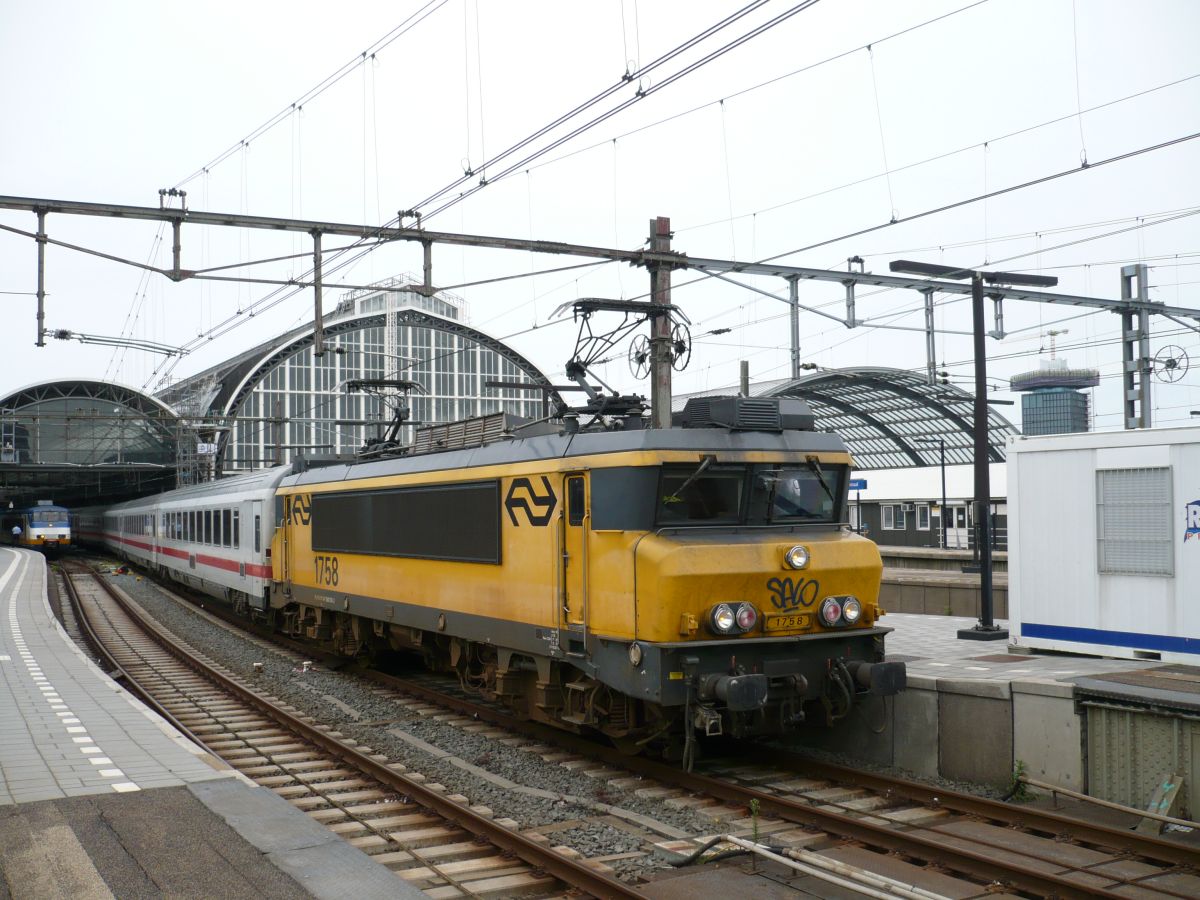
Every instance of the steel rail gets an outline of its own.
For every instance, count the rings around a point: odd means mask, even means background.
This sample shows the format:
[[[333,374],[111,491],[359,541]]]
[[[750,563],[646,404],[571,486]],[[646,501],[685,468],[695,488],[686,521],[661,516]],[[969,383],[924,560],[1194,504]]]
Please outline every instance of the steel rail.
[[[977,852],[948,846],[944,834],[936,839],[876,826],[836,812],[819,809],[803,800],[793,800],[698,773],[687,773],[674,766],[641,756],[631,756],[570,732],[515,717],[499,708],[456,696],[401,677],[365,669],[360,676],[531,737],[656,780],[745,807],[757,799],[760,812],[768,812],[790,822],[816,827],[868,845],[934,860],[954,870],[986,880],[1003,882],[1043,895],[1066,897],[1123,897],[1119,890],[1085,886],[1069,875],[1043,874],[1005,866],[985,851]],[[911,781],[811,761],[794,754],[786,754],[796,768],[808,776],[822,769],[830,777],[931,804],[936,797],[936,807],[1036,831],[1065,834],[1084,843],[1099,845],[1109,851],[1126,852],[1189,869],[1195,868],[1195,852],[1179,844],[1042,811],[1020,809],[1000,802],[964,793],[931,788]],[[254,625],[254,633],[335,666],[348,660],[279,636],[263,626]],[[1069,869],[1085,878],[1119,881],[1113,877],[1092,873],[1085,867],[1074,868],[1057,860],[1044,860],[1061,869]],[[221,608],[220,617],[245,630],[247,622]]]
[[[631,757],[583,738],[552,728],[511,718],[507,713],[397,677],[364,671],[365,677],[493,723],[518,730],[538,739],[692,792],[701,793],[744,807],[757,800],[759,811],[794,823],[816,827],[862,843],[934,861],[956,871],[985,880],[1003,882],[1044,896],[1124,898],[1120,890],[1085,886],[1071,877],[1025,871],[997,862],[993,855],[947,846],[945,835],[933,838],[876,826],[837,812],[819,809],[803,800],[794,800],[697,773],[687,773],[673,766],[643,757]],[[870,775],[883,790],[912,787],[936,795],[939,807],[1027,828],[1040,817],[1052,819],[1056,827],[1039,829],[1071,834],[1078,822],[1068,817],[1016,809],[1005,804],[957,792],[928,789],[913,782]],[[1094,842],[1116,852],[1129,850],[1140,855],[1188,868],[1195,866],[1195,854],[1190,848],[1098,825],[1086,825],[1086,831],[1095,838]],[[1074,869],[1081,877],[1118,881],[1115,877],[1093,874],[1085,868]],[[860,771],[842,769],[842,779],[861,784]],[[805,775],[817,766],[803,759]],[[1069,864],[1046,860],[1061,869],[1070,869]]]
[[[191,742],[209,753],[202,740],[160,703],[134,678],[127,672],[100,638],[72,580],[72,574],[88,575],[119,603],[107,582],[88,567],[74,574],[64,568],[64,582],[77,622],[80,626],[90,647],[103,658],[116,675],[111,677],[167,721]]]
[[[99,579],[110,590],[110,596],[161,647],[181,662],[285,727],[389,787],[406,795],[467,831],[520,858],[532,866],[594,896],[601,898],[642,898],[642,894],[630,886],[587,865],[569,858],[452,800],[446,795],[433,790],[329,735],[319,727],[298,719],[225,674],[209,667],[166,633],[114,587]]]
[[[309,788],[333,807],[338,809],[349,819],[356,822],[364,829],[384,839],[393,841],[415,860],[432,870],[448,884],[458,888],[466,895],[473,895],[472,891],[438,865],[426,859],[419,850],[396,839],[369,819],[359,815],[345,805],[336,795],[323,793],[315,786],[308,784]],[[113,654],[92,629],[90,637],[84,636],[122,675],[128,688],[146,701],[171,722],[206,753],[213,753],[202,739],[184,726],[163,706],[154,699],[136,678],[121,667]],[[258,750],[271,763],[284,772],[284,767],[273,759],[270,751]],[[96,582],[104,586],[109,597],[119,602],[116,596],[101,579],[95,578]],[[218,717],[213,716],[211,721],[230,727]],[[199,708],[203,706],[192,698],[187,698]],[[89,570],[83,573],[95,576],[95,572]],[[75,608],[82,614],[78,603],[74,603]],[[228,733],[236,735],[236,730]],[[73,583],[69,588],[75,590]]]
[[[782,759],[795,767],[803,766],[806,774],[845,782],[850,781],[872,790],[883,791],[923,804],[936,804],[940,807],[1024,827],[1029,830],[1069,836],[1074,840],[1111,849],[1133,852],[1140,856],[1194,869],[1199,861],[1195,849],[1155,837],[1082,820],[1048,811],[1014,807],[1005,803],[958,792],[944,790],[916,782],[884,776],[831,763],[814,761],[795,754],[773,750],[773,763]]]
[[[951,790],[936,788],[904,779],[811,760],[800,755],[772,749],[772,761],[786,760],[797,772],[887,792],[924,804],[935,804],[940,808],[1028,829],[1057,834],[1068,834],[1080,841],[1119,851],[1128,851],[1149,859],[1191,868],[1196,866],[1197,858],[1193,849],[1177,843],[1100,824],[1091,823],[1051,812],[1014,807],[1006,803]],[[708,792],[707,786],[683,784],[675,780],[682,773],[674,766],[641,756],[631,756],[568,732],[513,717],[507,712],[448,694],[404,678],[368,671],[360,674],[381,684],[412,693],[460,712],[475,715],[494,724],[519,730],[533,738],[562,745],[579,754],[590,756],[602,762],[622,767],[644,776],[672,782],[686,789]],[[701,774],[697,776],[720,784],[724,783]]]

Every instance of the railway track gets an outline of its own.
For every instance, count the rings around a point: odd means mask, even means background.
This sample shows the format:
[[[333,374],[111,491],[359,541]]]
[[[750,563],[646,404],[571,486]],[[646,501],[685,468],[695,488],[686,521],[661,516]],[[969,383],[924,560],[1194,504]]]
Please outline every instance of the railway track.
[[[763,842],[794,850],[827,852],[865,871],[885,873],[902,882],[921,883],[921,867],[973,880],[990,893],[1002,888],[1035,897],[1200,897],[1195,848],[1047,812],[773,751],[769,766],[737,759],[711,761],[692,774],[658,761],[624,755],[589,741],[515,720],[491,704],[476,702],[425,677],[400,679],[372,675],[382,684],[390,684],[398,694],[517,730],[532,739],[526,749],[566,766],[601,765],[622,773],[608,778],[609,785],[660,799],[670,806],[697,808],[714,821],[714,833],[729,831],[744,835],[748,824]],[[663,851],[688,854],[704,840],[659,842]],[[963,896],[964,884],[943,884],[947,896]]]
[[[508,896],[552,897],[568,893],[604,897],[636,897],[634,889],[569,855],[517,832],[514,823],[492,817],[490,810],[469,807],[466,797],[448,794],[441,785],[429,784],[378,754],[267,698],[167,635],[100,576],[78,563],[64,567],[63,585],[89,642],[108,656],[115,676],[189,737],[254,781],[278,794],[433,898]]]
[[[408,678],[365,672],[379,687],[380,695],[404,707],[470,731],[489,724],[524,737],[504,741],[564,767],[582,770],[614,791],[630,791],[677,809],[694,809],[712,822],[712,835],[733,834],[762,841],[806,865],[823,865],[817,855],[858,873],[882,873],[899,883],[918,884],[937,895],[964,896],[1001,891],[1028,896],[1093,897],[1200,897],[1195,850],[1170,841],[1143,836],[1017,805],[1011,805],[772,751],[769,766],[733,759],[708,762],[694,775],[652,760],[629,757],[581,738],[515,719],[497,705],[471,698],[443,677],[426,675]],[[703,843],[647,834],[646,841],[666,853],[688,854]],[[313,649],[273,640],[309,656]],[[227,616],[239,629],[245,624]]]

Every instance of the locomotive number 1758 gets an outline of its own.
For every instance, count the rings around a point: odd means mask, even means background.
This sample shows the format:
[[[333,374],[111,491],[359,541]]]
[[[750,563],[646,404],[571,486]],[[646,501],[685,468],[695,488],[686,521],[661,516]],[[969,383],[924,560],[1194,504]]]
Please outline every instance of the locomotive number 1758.
[[[315,579],[317,584],[337,586],[339,578],[339,559],[335,556],[316,555],[314,559],[315,569]]]

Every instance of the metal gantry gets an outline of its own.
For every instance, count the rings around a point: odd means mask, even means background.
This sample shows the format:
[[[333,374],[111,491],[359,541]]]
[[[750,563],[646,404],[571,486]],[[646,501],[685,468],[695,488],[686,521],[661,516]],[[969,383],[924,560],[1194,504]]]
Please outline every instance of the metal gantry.
[[[791,369],[796,377],[800,370],[799,311],[805,311],[834,320],[851,329],[868,324],[857,318],[855,290],[860,285],[918,291],[926,298],[924,327],[869,324],[873,327],[925,332],[928,376],[934,378],[935,331],[932,312],[934,294],[971,295],[971,285],[943,279],[929,279],[865,272],[861,258],[852,257],[848,271],[689,256],[671,248],[670,220],[662,216],[652,220],[649,248],[630,250],[552,241],[434,231],[418,227],[392,227],[202,211],[184,208],[146,207],[7,196],[0,196],[0,209],[32,211],[37,217],[35,233],[3,224],[0,229],[35,240],[38,250],[38,304],[37,345],[44,345],[45,245],[52,244],[142,268],[175,280],[216,280],[313,289],[317,354],[324,350],[321,311],[324,263],[330,251],[321,244],[325,234],[353,238],[355,247],[398,241],[418,242],[423,247],[424,275],[422,284],[399,286],[393,289],[436,293],[432,277],[433,245],[466,246],[609,260],[644,267],[651,275],[650,298],[657,303],[669,303],[673,270],[694,270],[775,298],[790,306]],[[1162,315],[1200,331],[1200,310],[1151,301],[1147,295],[1144,265],[1123,269],[1121,299],[1039,291],[1022,286],[991,284],[984,290],[993,303],[994,328],[986,333],[995,338],[1004,338],[1003,301],[1016,300],[1108,310],[1122,315],[1124,353],[1125,427],[1147,427],[1150,423],[1149,316]],[[276,279],[217,274],[228,266],[186,270],[182,265],[182,229],[185,224],[308,233],[313,239],[313,267],[305,278]],[[174,235],[172,268],[162,269],[52,239],[46,234],[46,217],[50,214],[96,216],[170,223]],[[670,323],[663,317],[654,319],[651,410],[656,427],[670,423],[670,338],[658,330]],[[798,285],[804,281],[841,283],[847,292],[844,318],[801,303]],[[737,281],[732,275],[776,277],[787,282],[787,299]],[[371,287],[339,284],[345,288]]]

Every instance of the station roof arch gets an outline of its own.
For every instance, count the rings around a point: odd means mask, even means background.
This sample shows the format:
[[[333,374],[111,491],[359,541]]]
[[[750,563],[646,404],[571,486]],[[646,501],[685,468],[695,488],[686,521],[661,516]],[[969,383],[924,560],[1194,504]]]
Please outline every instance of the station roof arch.
[[[17,507],[48,498],[69,506],[112,501],[174,486],[180,433],[178,417],[168,405],[131,387],[97,380],[71,379],[31,384],[0,398],[0,499]]]
[[[345,393],[342,386],[354,380],[376,378],[394,367],[380,362],[388,356],[386,334],[391,330],[396,348],[413,364],[388,378],[410,378],[420,386],[409,400],[415,424],[436,424],[502,410],[529,418],[544,417],[548,404],[560,400],[549,379],[534,363],[503,342],[461,321],[463,302],[443,292],[432,298],[403,290],[391,301],[379,290],[367,288],[348,294],[333,313],[323,317],[321,338],[328,351],[319,360],[313,352],[316,338],[312,322],[277,336],[201,372],[178,381],[156,394],[200,429],[211,428],[219,447],[216,467],[223,472],[257,468],[276,462],[285,462],[307,449],[336,454],[358,452],[377,419],[385,426],[392,413],[382,405],[397,403],[395,395],[358,398]],[[484,387],[491,379],[524,382],[546,390]]]
[[[966,464],[974,461],[973,395],[954,385],[930,384],[923,376],[906,370],[878,367],[825,369],[800,378],[765,381],[750,385],[750,396],[798,398],[811,405],[818,427],[840,433],[851,452],[858,470],[937,466],[940,461],[939,441],[944,442],[946,465]],[[989,408],[989,462],[1004,462],[1008,436],[1020,433],[1004,416]],[[735,387],[688,396],[737,393]],[[676,397],[675,405],[681,409],[687,397]]]

